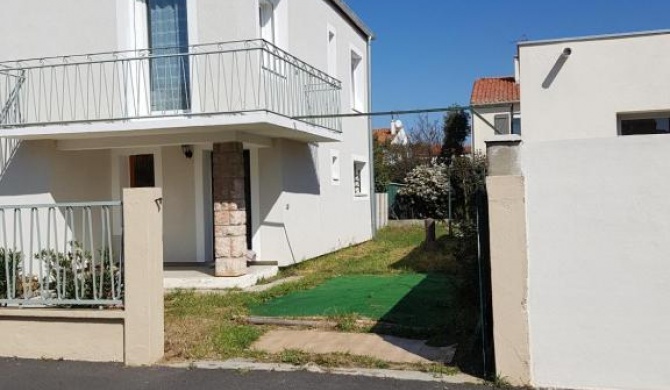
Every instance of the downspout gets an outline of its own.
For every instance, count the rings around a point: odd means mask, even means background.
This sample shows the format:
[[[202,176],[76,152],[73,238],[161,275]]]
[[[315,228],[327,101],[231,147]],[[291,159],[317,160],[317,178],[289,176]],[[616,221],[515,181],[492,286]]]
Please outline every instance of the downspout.
[[[375,182],[374,177],[374,149],[372,131],[372,116],[368,115],[367,117],[368,123],[368,141],[370,188],[370,201],[371,223],[371,227],[372,237],[376,236],[377,231],[376,220],[377,211]],[[372,112],[372,76],[371,67],[372,63],[371,58],[371,45],[372,37],[368,36],[367,43],[367,76],[368,86],[367,90],[368,94],[368,112]]]

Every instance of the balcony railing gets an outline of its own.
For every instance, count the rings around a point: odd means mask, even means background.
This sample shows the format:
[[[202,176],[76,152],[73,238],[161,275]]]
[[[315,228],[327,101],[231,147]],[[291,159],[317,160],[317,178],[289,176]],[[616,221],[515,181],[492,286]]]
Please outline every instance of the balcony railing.
[[[0,128],[6,128],[106,121],[123,121],[145,118],[199,116],[269,112],[292,118],[314,115],[327,115],[340,113],[341,82],[262,39],[200,45],[183,48],[152,49],[24,60],[0,63]],[[335,118],[303,120],[309,123],[335,131],[341,131],[340,119]]]

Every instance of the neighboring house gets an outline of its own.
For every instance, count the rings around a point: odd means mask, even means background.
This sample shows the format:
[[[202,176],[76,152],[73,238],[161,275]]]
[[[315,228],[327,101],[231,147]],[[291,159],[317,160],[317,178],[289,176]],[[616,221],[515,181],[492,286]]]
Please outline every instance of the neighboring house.
[[[486,154],[486,141],[493,139],[494,135],[505,134],[521,134],[520,91],[518,73],[513,77],[496,77],[482,78],[475,81],[471,95],[472,129],[471,143],[475,152]]]
[[[396,145],[407,146],[409,142],[409,139],[405,131],[404,126],[402,122],[398,120],[392,120],[390,128],[380,128],[373,130],[373,136],[376,141],[382,144],[387,144]]]
[[[58,0],[5,0],[0,18],[0,131],[3,154],[0,182],[0,205],[120,200],[123,187],[162,187],[164,214],[164,262],[216,262],[216,276],[236,276],[246,273],[246,251],[253,250],[257,260],[276,261],[283,267],[370,239],[373,233],[371,190],[371,133],[367,118],[334,118],[327,115],[369,111],[370,49],[372,33],[342,0]]]
[[[490,221],[493,313],[497,373],[516,383],[528,383],[539,388],[604,389],[670,389],[667,353],[670,347],[668,298],[670,294],[669,238],[670,104],[670,30],[519,43],[521,103],[523,107],[522,135],[500,135],[488,141],[489,175],[487,181]]]

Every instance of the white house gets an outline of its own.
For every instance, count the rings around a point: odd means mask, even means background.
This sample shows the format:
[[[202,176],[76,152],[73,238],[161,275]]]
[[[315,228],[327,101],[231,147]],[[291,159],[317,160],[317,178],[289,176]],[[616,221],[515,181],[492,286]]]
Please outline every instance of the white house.
[[[510,134],[521,134],[520,90],[519,83],[519,76],[518,71],[515,76],[505,77],[487,77],[476,80],[473,86],[470,103],[472,116],[471,143],[473,152],[482,154],[486,154],[486,142],[492,139],[497,135]],[[519,63],[515,59],[515,64]]]
[[[371,131],[368,118],[338,118],[331,115],[368,111],[370,103],[370,45],[373,33],[342,0],[58,0],[5,0],[0,15],[0,130],[3,154],[0,181],[0,205],[120,200],[122,187],[163,187],[165,262],[216,262],[216,276],[238,276],[246,272],[246,252],[252,249],[259,261],[275,261],[283,267],[370,239],[374,232],[371,191]],[[117,212],[114,235],[120,237],[121,215]]]
[[[670,30],[637,33],[528,42],[518,44],[523,134],[496,136],[487,143],[491,170],[487,182],[489,198],[495,351],[497,372],[516,383],[525,383],[544,388],[597,389],[670,389],[667,352],[670,348],[669,322],[670,268],[667,257],[670,252],[670,204],[668,200],[670,156]]]

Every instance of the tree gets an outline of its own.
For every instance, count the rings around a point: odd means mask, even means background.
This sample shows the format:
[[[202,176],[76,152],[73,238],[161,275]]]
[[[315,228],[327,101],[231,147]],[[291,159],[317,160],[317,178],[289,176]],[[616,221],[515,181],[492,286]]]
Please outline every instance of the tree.
[[[425,164],[415,167],[407,176],[405,180],[406,184],[398,193],[398,200],[400,208],[406,210],[410,210],[410,214],[415,218],[428,218],[443,219],[447,217],[448,213],[448,185],[449,187],[446,167],[440,164],[430,165]]]
[[[429,115],[424,113],[419,115],[417,120],[410,130],[410,146],[413,154],[418,164],[427,164],[431,165],[435,163],[440,154],[440,147],[443,137],[443,131],[440,126],[439,121],[430,119]]]
[[[469,135],[471,130],[469,114],[462,108],[454,106],[445,116],[443,129],[444,135],[442,147],[440,155],[440,160],[450,166],[453,156],[462,156],[464,148],[464,142]]]
[[[386,192],[386,187],[392,180],[391,174],[392,176],[391,168],[388,163],[388,154],[389,142],[381,142],[375,137],[373,137],[374,172],[375,192]]]

